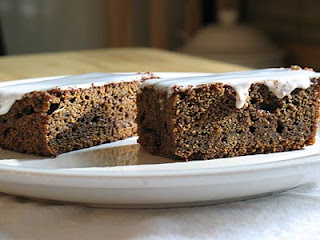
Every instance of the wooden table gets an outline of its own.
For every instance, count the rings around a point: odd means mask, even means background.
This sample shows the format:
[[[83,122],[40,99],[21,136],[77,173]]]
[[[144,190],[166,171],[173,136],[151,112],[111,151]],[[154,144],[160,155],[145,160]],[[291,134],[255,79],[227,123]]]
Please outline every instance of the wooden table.
[[[158,49],[138,48],[113,48],[109,49],[100,49],[79,51],[52,53],[11,56],[0,57],[0,81],[38,77],[79,74],[90,72],[122,72],[159,71],[204,72],[219,72],[243,70],[247,68],[241,66],[190,56]]]

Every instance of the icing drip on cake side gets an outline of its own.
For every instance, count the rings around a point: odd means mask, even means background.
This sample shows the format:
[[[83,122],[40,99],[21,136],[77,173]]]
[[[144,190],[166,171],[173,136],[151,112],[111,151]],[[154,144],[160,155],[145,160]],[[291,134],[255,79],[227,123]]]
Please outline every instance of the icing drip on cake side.
[[[114,74],[98,73],[90,73],[88,74],[78,75],[74,76],[58,78],[54,79],[30,82],[22,83],[13,85],[9,85],[0,87],[0,115],[6,114],[10,109],[16,100],[20,99],[27,93],[34,91],[44,91],[53,89],[58,88],[64,90],[68,89],[85,88],[90,88],[94,83],[94,86],[102,86],[106,84],[120,82],[139,81],[143,78],[153,76],[149,73],[123,73],[125,74],[118,73]]]
[[[142,84],[141,88],[151,85],[154,89],[167,92],[169,97],[175,92],[174,88],[182,89],[195,88],[208,84],[220,83],[232,87],[236,93],[236,107],[239,109],[244,106],[249,95],[249,89],[252,84],[259,83],[266,85],[269,89],[272,92],[279,98],[290,95],[293,90],[297,88],[307,89],[311,83],[310,79],[313,78],[320,77],[320,74],[312,71],[299,69],[298,70],[279,68],[271,68],[269,69],[265,69],[249,71],[215,74],[204,76],[182,78],[166,79],[154,79],[147,81]]]

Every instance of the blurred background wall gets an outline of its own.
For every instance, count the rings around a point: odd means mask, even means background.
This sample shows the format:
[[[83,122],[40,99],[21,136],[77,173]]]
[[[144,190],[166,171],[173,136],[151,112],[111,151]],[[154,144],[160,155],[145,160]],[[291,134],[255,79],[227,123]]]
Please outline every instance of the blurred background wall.
[[[305,66],[312,66],[320,72],[320,61],[318,60],[320,55],[320,1],[316,0],[256,0],[248,0],[247,4],[248,18],[248,22],[267,33],[270,38],[282,48],[284,49],[287,54],[285,59],[287,63],[293,63]]]
[[[320,71],[320,64],[317,58],[320,53],[320,20],[320,1],[302,0],[173,0],[6,0],[0,0],[0,54],[5,55],[100,48],[123,47],[154,47],[177,51],[213,59],[241,64],[253,67],[266,67],[295,64],[313,67]]]
[[[94,48],[106,46],[107,32],[106,1],[102,0],[7,0],[0,0],[0,18],[6,53],[11,54],[33,53],[83,49]]]

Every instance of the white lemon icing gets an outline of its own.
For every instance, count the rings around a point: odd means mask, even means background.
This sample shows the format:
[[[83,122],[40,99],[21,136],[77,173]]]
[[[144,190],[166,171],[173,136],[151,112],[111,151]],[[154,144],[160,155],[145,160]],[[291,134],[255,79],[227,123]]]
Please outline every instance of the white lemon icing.
[[[56,88],[64,89],[81,88],[90,88],[94,83],[94,86],[101,86],[109,83],[120,82],[125,82],[137,80],[140,80],[145,77],[149,77],[152,75],[148,73],[119,73],[115,74],[97,73],[90,73],[86,74],[59,78],[47,80],[38,81],[36,80],[34,81],[10,85],[6,85],[0,88],[0,115],[6,114],[10,109],[16,100],[20,99],[27,93],[34,91],[43,91],[50,90]]]
[[[155,73],[155,76],[158,76],[162,79],[154,79],[143,82],[141,88],[151,85],[157,90],[167,91],[169,97],[174,91],[174,87],[178,87],[182,89],[192,88],[196,88],[204,84],[221,83],[232,87],[236,93],[236,108],[242,108],[248,97],[251,84],[256,83],[260,83],[264,84],[279,98],[289,95],[294,89],[299,88],[307,89],[311,83],[310,78],[320,77],[320,73],[300,69],[296,70],[280,68],[272,68],[259,70],[216,74],[192,73],[192,77],[189,77],[191,73]],[[36,80],[23,82],[21,81],[17,84],[3,84],[0,88],[0,115],[7,113],[16,100],[20,99],[27,93],[34,91],[44,91],[56,88],[64,89],[81,88],[88,88],[92,86],[99,86],[114,82],[122,82],[140,80],[145,77],[152,77],[151,73],[115,73],[111,74],[101,73],[91,73],[87,74],[44,80]]]
[[[195,88],[206,84],[221,83],[232,87],[236,93],[236,107],[239,109],[244,106],[249,95],[249,89],[252,84],[257,83],[261,83],[267,86],[271,92],[273,92],[278,98],[282,98],[291,94],[291,92],[297,88],[307,89],[311,83],[310,79],[313,78],[320,77],[320,73],[301,69],[295,70],[287,68],[268,68],[270,69],[265,69],[249,71],[235,72],[192,77],[164,79],[153,79],[145,82],[141,85],[141,89],[151,85],[155,89],[167,92],[170,97],[175,91],[175,87],[182,89]]]

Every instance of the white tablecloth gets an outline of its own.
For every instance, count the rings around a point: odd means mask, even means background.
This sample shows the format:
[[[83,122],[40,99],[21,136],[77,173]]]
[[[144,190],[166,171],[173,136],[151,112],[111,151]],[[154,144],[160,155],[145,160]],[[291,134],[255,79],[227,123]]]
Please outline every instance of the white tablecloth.
[[[51,204],[32,201],[0,194],[0,240],[35,240],[39,239],[56,240],[66,239],[71,240],[88,239],[92,240],[107,239],[164,239],[168,240],[177,239],[258,239],[262,240],[277,239],[320,239],[320,183],[315,183],[302,186],[292,190],[267,197],[233,203],[202,207],[167,209],[135,210],[124,210],[102,209],[68,205]]]

